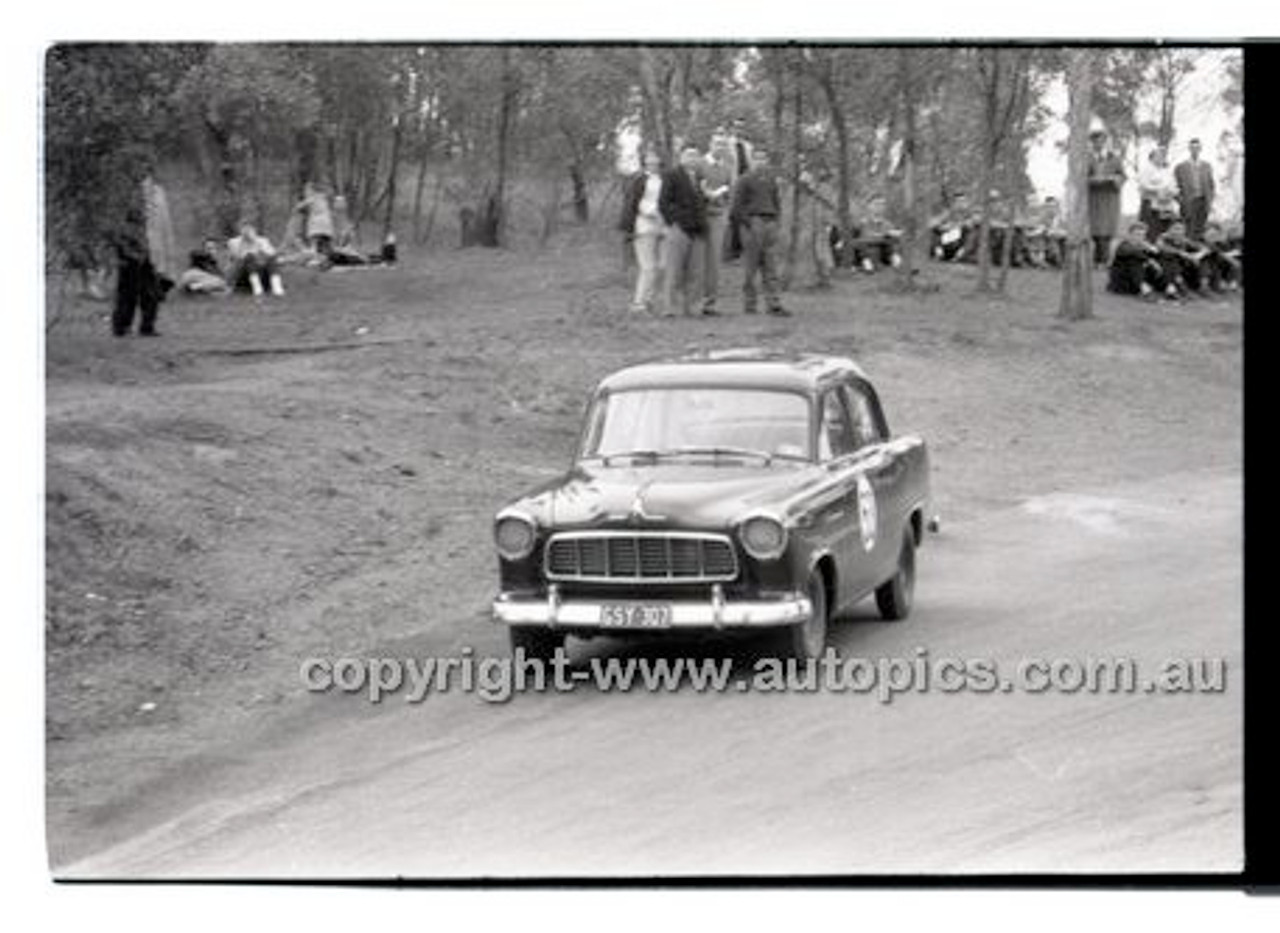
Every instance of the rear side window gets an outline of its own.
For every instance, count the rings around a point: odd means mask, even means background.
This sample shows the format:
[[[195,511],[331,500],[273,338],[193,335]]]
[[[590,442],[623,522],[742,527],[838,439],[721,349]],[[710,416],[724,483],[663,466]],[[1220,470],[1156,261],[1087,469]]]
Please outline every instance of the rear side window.
[[[819,431],[818,448],[819,460],[828,460],[851,454],[857,447],[854,431],[842,393],[836,390],[830,390],[823,394],[821,401],[821,418]]]
[[[841,392],[847,402],[852,423],[853,439],[855,449],[888,440],[888,431],[877,400],[874,395],[867,387],[856,384],[841,386]]]

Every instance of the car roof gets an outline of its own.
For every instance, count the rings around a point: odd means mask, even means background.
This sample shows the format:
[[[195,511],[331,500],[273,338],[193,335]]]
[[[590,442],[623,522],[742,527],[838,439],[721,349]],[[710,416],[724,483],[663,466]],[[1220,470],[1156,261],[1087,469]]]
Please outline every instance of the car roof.
[[[722,386],[783,389],[793,391],[812,392],[843,376],[852,376],[864,380],[868,377],[852,359],[837,356],[744,348],[695,352],[680,357],[636,365],[615,372],[600,382],[599,391],[613,391],[669,385],[692,386]]]

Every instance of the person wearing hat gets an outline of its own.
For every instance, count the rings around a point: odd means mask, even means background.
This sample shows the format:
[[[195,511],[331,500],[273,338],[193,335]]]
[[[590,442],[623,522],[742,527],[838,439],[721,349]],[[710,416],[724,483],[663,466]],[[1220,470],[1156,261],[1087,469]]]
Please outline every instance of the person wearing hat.
[[[1107,134],[1100,124],[1096,124],[1090,133],[1090,149],[1088,169],[1088,201],[1090,224],[1090,234],[1094,242],[1094,264],[1106,267],[1110,262],[1111,244],[1117,233],[1119,222],[1121,189],[1126,177],[1120,157],[1107,147]]]

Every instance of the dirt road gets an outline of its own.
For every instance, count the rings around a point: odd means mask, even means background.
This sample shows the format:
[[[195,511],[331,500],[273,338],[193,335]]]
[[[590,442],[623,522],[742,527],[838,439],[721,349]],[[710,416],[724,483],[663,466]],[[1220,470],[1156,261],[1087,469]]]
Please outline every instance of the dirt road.
[[[521,695],[500,706],[459,694],[436,696],[414,707],[394,699],[352,721],[306,733],[294,741],[241,749],[243,760],[202,781],[198,804],[154,829],[60,871],[66,877],[618,875],[1238,870],[1241,841],[1240,485],[1228,475],[1212,472],[1168,476],[1156,481],[1033,498],[1016,508],[950,526],[923,551],[916,614],[901,626],[876,621],[868,606],[838,627],[833,643],[847,656],[989,657],[1011,666],[1020,658],[1130,657],[1149,672],[1169,657],[1221,657],[1229,664],[1226,691],[1199,695],[904,694],[883,705],[867,694],[646,693]],[[589,646],[594,653],[658,652],[616,642]],[[663,656],[714,649],[688,645],[661,649]],[[365,703],[347,696],[316,703]]]
[[[1097,295],[1099,318],[1070,327],[1052,319],[1058,277],[1015,269],[1007,301],[972,297],[973,269],[930,266],[936,290],[898,296],[871,278],[841,279],[831,291],[791,291],[792,320],[663,321],[624,316],[628,284],[604,238],[537,255],[467,251],[408,258],[400,269],[342,275],[291,273],[285,300],[176,301],[165,308],[160,341],[113,341],[95,305],[73,307],[47,338],[47,806],[50,859],[59,875],[538,874],[889,871],[994,871],[1235,868],[1240,838],[1240,359],[1243,334],[1239,300],[1170,307]],[[419,657],[506,651],[486,615],[495,580],[489,520],[503,501],[565,466],[588,389],[614,367],[694,347],[750,345],[854,355],[875,379],[892,426],[928,439],[944,533],[924,549],[916,615],[901,627],[862,614],[834,633],[843,655],[1020,658],[1136,656],[1146,667],[1168,657],[1224,656],[1230,664],[1224,695],[905,695],[884,706],[867,695],[722,693],[522,695],[492,706],[473,696],[434,696],[419,706],[304,693],[297,670],[306,656]],[[626,658],[637,648],[592,642],[590,653]],[[662,654],[711,656],[707,645],[673,645]]]

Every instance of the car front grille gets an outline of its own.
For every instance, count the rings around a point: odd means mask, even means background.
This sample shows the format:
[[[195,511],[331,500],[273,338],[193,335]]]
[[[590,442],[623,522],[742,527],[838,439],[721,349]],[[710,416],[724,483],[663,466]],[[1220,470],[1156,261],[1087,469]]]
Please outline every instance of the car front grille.
[[[729,581],[736,578],[738,570],[736,555],[731,541],[725,535],[671,532],[592,531],[563,533],[552,536],[546,548],[544,568],[548,579],[558,581],[664,583],[675,581],[691,583]]]

